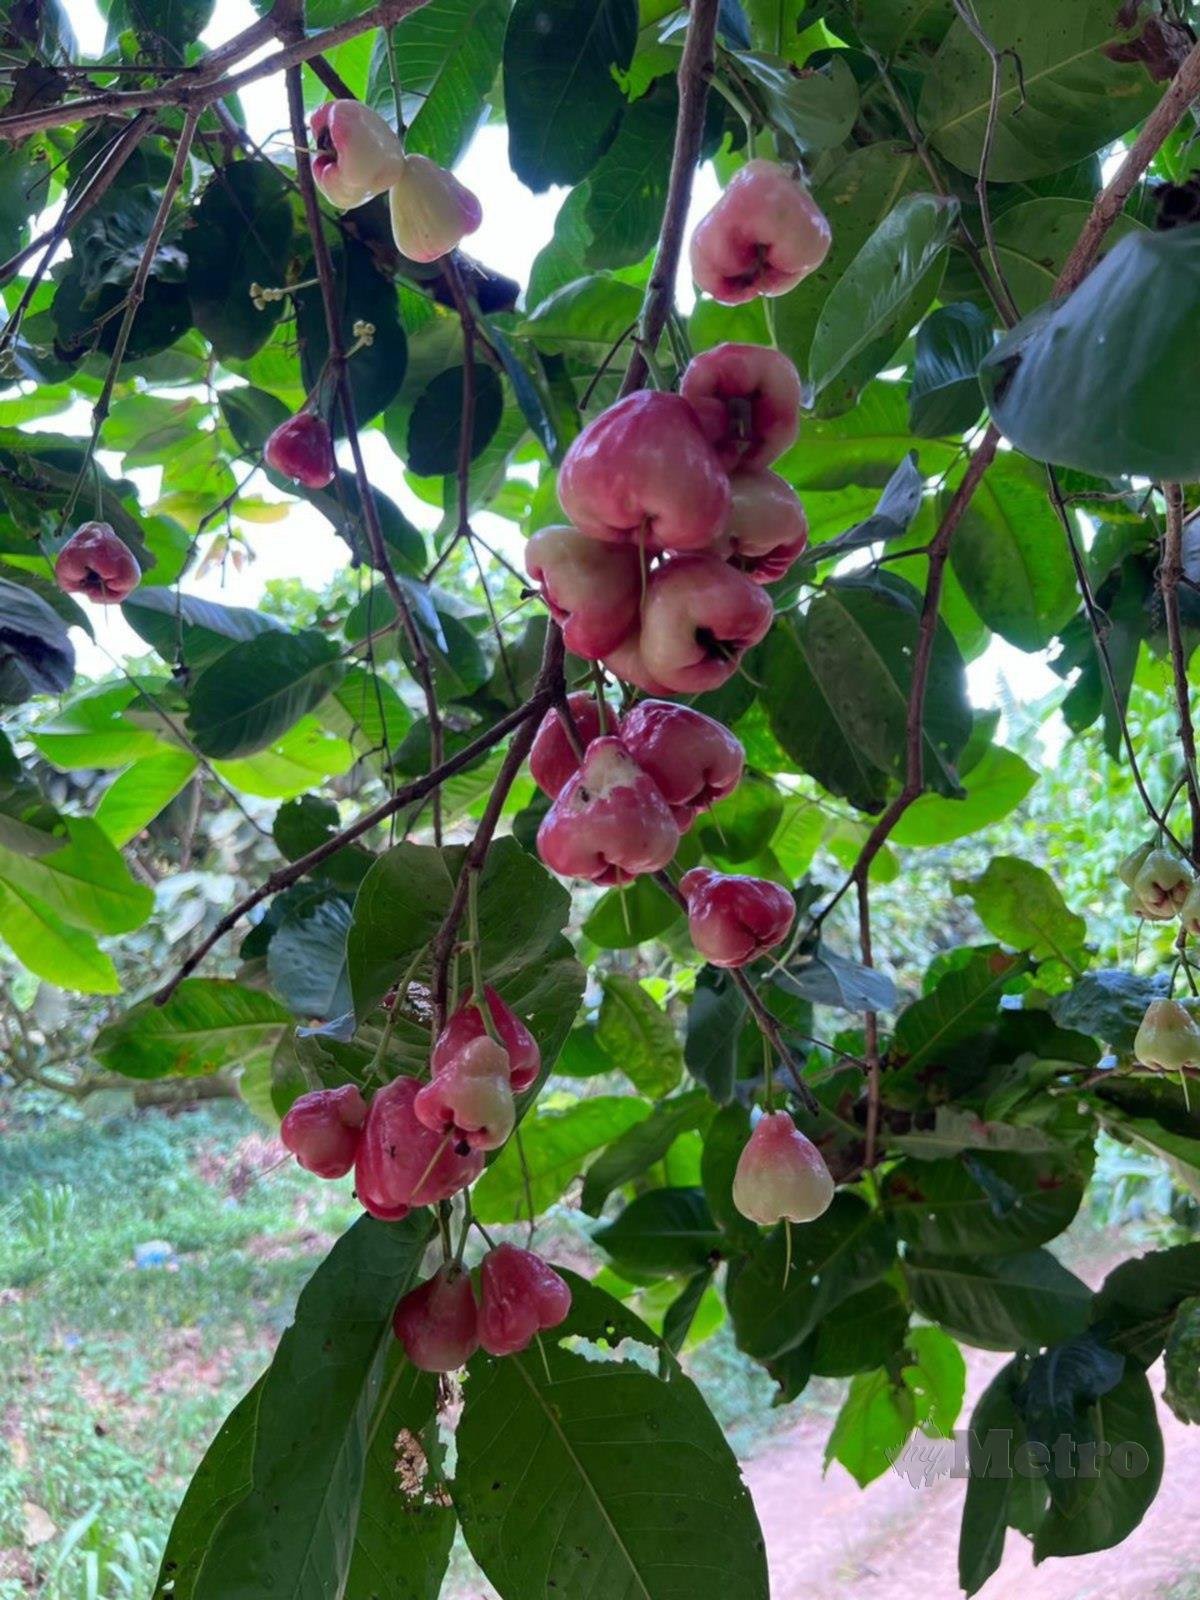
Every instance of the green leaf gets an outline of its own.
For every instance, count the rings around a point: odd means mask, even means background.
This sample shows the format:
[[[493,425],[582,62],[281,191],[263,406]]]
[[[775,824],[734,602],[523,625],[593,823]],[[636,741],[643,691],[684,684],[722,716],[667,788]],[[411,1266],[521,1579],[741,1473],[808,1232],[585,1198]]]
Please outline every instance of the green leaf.
[[[746,773],[733,792],[706,810],[699,821],[697,836],[705,852],[727,863],[742,865],[760,856],[769,844],[782,818],[784,801],[781,793],[774,783],[751,770]]]
[[[118,994],[121,987],[114,965],[89,934],[64,922],[34,896],[23,890],[0,883],[0,934],[22,965],[39,977],[68,991],[91,994]]]
[[[197,761],[190,751],[164,748],[139,760],[122,774],[106,789],[94,814],[94,820],[115,846],[121,847],[141,833],[189,783],[197,769]]]
[[[407,444],[407,463],[410,470],[424,476],[451,474],[457,471],[462,424],[464,367],[457,366],[439,374],[416,400],[409,422]],[[470,456],[472,460],[479,456],[496,432],[503,408],[503,392],[500,380],[493,367],[477,362],[475,366],[475,397]]]
[[[62,693],[69,689],[75,674],[75,652],[62,621],[50,605],[29,588],[0,578],[0,703],[18,703],[36,692]]]
[[[957,202],[925,193],[902,198],[889,212],[830,291],[815,328],[809,359],[809,378],[825,415],[850,408],[865,383],[878,373],[937,294],[945,264],[945,249],[958,213]]]
[[[799,155],[810,155],[839,146],[849,137],[859,114],[859,88],[844,53],[834,53],[823,66],[799,72],[778,55],[743,49],[736,56],[737,75],[742,86],[747,86],[770,126],[792,144]]]
[[[880,810],[887,796],[887,777],[904,778],[907,708],[913,656],[920,624],[918,595],[899,579],[841,579],[831,583],[802,616],[795,613],[777,620],[764,645],[761,658],[762,697],[776,738],[788,754],[825,787],[866,811]],[[947,628],[939,621],[935,635],[924,717],[927,782],[941,794],[960,792],[954,762],[970,735],[971,721],[962,660]]]
[[[722,1236],[710,1213],[702,1190],[693,1188],[664,1188],[651,1190],[629,1203],[614,1222],[594,1233],[594,1239],[612,1258],[618,1270],[655,1276],[691,1273],[707,1266],[722,1243]]]
[[[903,1345],[909,1319],[908,1309],[890,1283],[878,1283],[851,1296],[831,1311],[818,1326],[812,1360],[814,1374],[827,1377],[848,1377],[882,1366],[895,1364],[895,1357]]]
[[[80,767],[117,768],[161,751],[163,747],[155,734],[123,715],[140,699],[137,683],[127,681],[93,685],[58,708],[56,714],[35,726],[32,737],[39,750],[58,767],[69,770]]]
[[[188,726],[198,748],[206,754],[226,759],[246,756],[268,748],[334,690],[346,671],[337,642],[316,631],[289,633],[272,631],[235,645],[197,674],[188,692]]]
[[[433,0],[400,21],[392,31],[398,80],[405,94],[420,97],[415,115],[411,116],[405,138],[405,150],[425,155],[444,167],[453,167],[463,157],[485,111],[485,100],[499,70],[507,15],[505,0]],[[387,85],[386,59],[377,75]],[[382,33],[375,51],[377,57],[384,55]],[[386,105],[391,86],[379,95]]]
[[[967,1437],[969,1471],[960,1532],[958,1561],[959,1583],[968,1596],[976,1594],[999,1566],[1004,1547],[1014,1480],[1009,1464],[1011,1456],[1006,1457],[1000,1471],[991,1468],[991,1448],[996,1440],[1007,1437],[1012,1448],[1022,1442],[1020,1418],[1012,1398],[1015,1381],[1015,1364],[1010,1362],[993,1378],[975,1406]]]
[[[1110,1272],[1095,1297],[1093,1318],[1111,1347],[1127,1353],[1144,1367],[1149,1367],[1162,1352],[1169,1329],[1180,1302],[1200,1292],[1200,1242],[1154,1251],[1124,1262]]]
[[[635,978],[613,971],[603,977],[604,995],[597,1024],[597,1041],[641,1093],[655,1097],[667,1094],[678,1084],[683,1072],[683,1055],[672,1021]]]
[[[650,1115],[650,1106],[628,1096],[597,1096],[559,1109],[539,1106],[521,1123],[518,1136],[510,1140],[476,1185],[472,1195],[475,1214],[485,1223],[516,1223],[538,1215],[559,1198],[584,1167],[587,1156],[614,1141]],[[525,1168],[530,1176],[528,1192],[525,1183]]]
[[[613,144],[599,160],[587,184],[582,220],[591,237],[584,253],[584,263],[591,269],[631,265],[642,260],[655,243],[664,207],[678,111],[678,97],[672,77],[658,78],[647,93],[625,112]]]
[[[965,793],[963,799],[951,799],[929,794],[922,795],[911,805],[893,829],[890,838],[893,845],[924,847],[940,845],[965,836],[982,832],[1012,813],[1021,803],[1038,780],[1038,775],[1021,756],[1003,747],[989,746],[985,754],[962,780]]]
[[[194,1600],[235,1600],[275,1588],[298,1595],[343,1593],[354,1550],[353,1531],[362,1497],[371,1427],[394,1343],[390,1320],[397,1299],[407,1290],[419,1268],[431,1225],[421,1212],[398,1224],[383,1224],[364,1216],[336,1245],[301,1294],[293,1324],[284,1335],[264,1379],[257,1409],[249,1489],[211,1526],[191,1592]],[[424,1389],[426,1416],[433,1416],[432,1384]],[[298,1388],[305,1402],[297,1406]]]
[[[610,889],[598,901],[583,923],[582,933],[603,949],[634,948],[653,939],[681,920],[683,914],[676,902],[649,877],[642,877],[629,884]]]
[[[510,1595],[583,1594],[603,1573],[605,1596],[673,1600],[685,1592],[693,1600],[766,1600],[769,1591],[763,1543],[749,1495],[729,1446],[694,1385],[647,1326],[609,1296],[570,1273],[573,1307],[568,1320],[524,1353],[497,1362],[476,1356],[459,1429],[455,1502],[470,1551],[500,1593]],[[664,1356],[664,1378],[619,1355],[626,1340]],[[509,1529],[520,1524],[523,1537],[512,1538]]]
[[[1074,565],[1060,524],[1047,498],[1044,473],[1014,452],[1001,455],[985,476],[957,528],[950,559],[969,602],[986,625],[1021,650],[1042,650],[1073,615],[1078,605]]]
[[[983,1030],[994,1020],[1002,997],[1026,969],[1026,962],[992,947],[969,952],[968,960],[946,971],[931,991],[907,1007],[898,1016],[889,1053],[889,1065],[902,1064],[913,1074],[929,1061],[936,1061],[945,1049]]]
[[[581,1197],[582,1209],[591,1216],[599,1216],[609,1195],[638,1177],[661,1160],[680,1136],[701,1126],[711,1110],[708,1096],[696,1089],[659,1103],[647,1118],[635,1124],[616,1139],[588,1168]]]
[[[1014,856],[995,856],[979,878],[953,881],[954,893],[969,895],[982,922],[996,937],[1015,949],[1026,951],[1036,961],[1056,959],[1077,973],[1087,960],[1084,945],[1087,930],[1084,919],[1070,911],[1052,879],[1043,869]]]
[[[173,668],[180,663],[195,671],[204,668],[236,644],[248,642],[265,634],[287,631],[281,620],[249,608],[224,605],[167,588],[141,588],[122,604],[122,614],[133,630]]]
[[[120,853],[94,819],[67,817],[61,822],[66,837],[25,830],[33,837],[17,839],[15,822],[0,835],[0,882],[24,898],[34,897],[66,924],[102,934],[129,932],[144,924],[154,907],[154,891],[133,879]],[[36,855],[20,845],[36,845]]]
[[[363,427],[387,407],[400,391],[407,367],[407,343],[394,284],[378,267],[374,254],[366,245],[342,235],[340,245],[334,249],[336,303],[342,308],[342,341],[347,350],[356,344],[355,322],[368,321],[374,329],[370,346],[358,349],[348,367],[357,423]],[[320,290],[311,286],[294,294],[304,386],[311,393],[325,370],[328,356],[328,333]],[[339,407],[331,420],[340,436],[345,430]],[[314,275],[310,259],[300,276],[306,280]]]
[[[537,193],[555,184],[573,184],[586,177],[615,136],[625,102],[613,70],[628,70],[637,41],[638,21],[636,0],[516,0],[509,19],[503,50],[504,102],[509,131],[509,160],[516,177]]]
[[[907,1387],[882,1369],[854,1376],[826,1445],[825,1466],[835,1459],[847,1468],[861,1489],[878,1478],[896,1459],[916,1420],[913,1398]]]
[[[989,155],[988,176],[992,182],[1017,181],[1056,171],[1105,146],[1142,119],[1161,94],[1140,62],[1112,60],[1111,47],[1123,44],[1140,30],[1140,12],[1123,25],[1108,0],[1059,0],[1050,13],[1036,0],[976,0],[974,17],[977,25],[1004,57],[994,133]],[[918,109],[918,122],[936,150],[972,176],[978,175],[992,102],[992,61],[964,20],[955,19],[925,79]]]
[[[689,1073],[707,1089],[711,1097],[720,1105],[727,1105],[733,1096],[738,1064],[738,1046],[747,1015],[745,1000],[728,973],[706,966],[698,978],[688,1012],[685,1048],[685,1060]]]
[[[344,775],[354,764],[355,752],[349,744],[328,734],[313,717],[305,717],[267,749],[243,759],[214,762],[214,770],[238,791],[276,800],[291,798],[310,789],[315,780]]]
[[[790,1273],[783,1275],[789,1245],[782,1225],[770,1232],[747,1263],[731,1270],[727,1298],[740,1349],[767,1364],[799,1346],[827,1315],[845,1299],[879,1280],[895,1259],[894,1239],[886,1221],[857,1196],[842,1190],[822,1217],[802,1228],[792,1229]]]
[[[1005,210],[995,219],[994,232],[997,252],[1006,283],[1021,316],[1027,316],[1050,298],[1063,266],[1091,211],[1090,202],[1057,196],[1033,199]],[[1117,217],[1104,237],[1097,255],[1100,259],[1125,235],[1144,226],[1133,216],[1125,212]],[[991,340],[979,356],[980,361],[990,348]]]
[[[287,186],[278,170],[268,161],[242,160],[217,169],[196,206],[186,238],[188,251],[187,288],[196,325],[212,344],[218,357],[247,359],[267,342],[286,305],[279,300],[260,310],[250,297],[252,282],[269,288],[285,283],[292,241],[292,215]]]
[[[987,1151],[963,1160],[904,1162],[891,1170],[885,1182],[886,1199],[901,1236],[916,1249],[935,1253],[989,1255],[1021,1251],[1055,1237],[1069,1225],[1080,1204],[1085,1180],[1066,1157],[1058,1154],[1029,1155]]]
[[[92,1052],[107,1069],[143,1081],[167,1076],[200,1077],[269,1058],[293,1018],[272,996],[228,980],[191,978],[183,981],[163,1007],[147,999],[99,1031]]]
[[[347,966],[346,940],[351,921],[350,907],[340,895],[306,896],[288,909],[270,941],[266,963],[273,988],[291,1009],[306,1020],[329,1020],[347,1013],[352,1006]]]
[[[566,353],[598,363],[637,320],[642,302],[642,292],[632,285],[604,276],[594,275],[569,282],[539,302],[519,330],[547,353]]]
[[[909,394],[909,420],[913,433],[930,437],[964,433],[978,421],[984,404],[976,371],[993,344],[991,319],[969,301],[942,306],[923,321],[916,335],[915,356]]]
[[[362,882],[357,895],[348,942],[348,957],[355,1012],[360,1020],[369,1014],[422,948],[435,936],[448,910],[453,894],[453,881],[440,851],[404,841],[381,855]]]
[[[1051,1015],[1061,1027],[1079,1030],[1122,1052],[1132,1052],[1134,1039],[1151,1001],[1165,997],[1169,991],[1169,979],[1165,973],[1142,975],[1116,969],[1087,972],[1067,991],[1055,996],[1051,1004]]]
[[[1078,1335],[1087,1324],[1091,1298],[1086,1286],[1045,1250],[1039,1249],[1027,1253],[984,1259],[911,1253],[904,1260],[904,1275],[915,1306],[920,1312],[967,1343],[986,1349],[1011,1350],[1029,1344],[1052,1344]]]

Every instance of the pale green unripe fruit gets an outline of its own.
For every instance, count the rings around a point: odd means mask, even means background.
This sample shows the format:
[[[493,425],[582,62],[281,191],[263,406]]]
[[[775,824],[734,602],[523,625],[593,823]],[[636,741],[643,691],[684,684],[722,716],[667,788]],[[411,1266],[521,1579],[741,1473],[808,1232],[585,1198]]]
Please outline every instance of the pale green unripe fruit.
[[[1193,875],[1188,865],[1169,851],[1155,848],[1149,851],[1134,880],[1133,888],[1147,915],[1154,916],[1165,911],[1168,917],[1178,913],[1193,883]]]
[[[1200,937],[1200,880],[1192,885],[1179,909],[1180,919],[1186,931],[1194,937]]]
[[[785,1219],[799,1223],[813,1221],[827,1210],[834,1196],[834,1181],[816,1145],[797,1129],[786,1111],[762,1116],[739,1160],[732,1186],[733,1201],[740,1214],[765,1227]]]
[[[1178,1001],[1163,999],[1150,1002],[1133,1044],[1135,1055],[1144,1065],[1166,1071],[1177,1071],[1185,1067],[1200,1066],[1200,1027],[1187,1009]]]
[[[1155,847],[1153,841],[1149,841],[1136,848],[1125,857],[1118,867],[1117,874],[1122,883],[1128,888],[1132,889],[1136,879],[1148,856]]]

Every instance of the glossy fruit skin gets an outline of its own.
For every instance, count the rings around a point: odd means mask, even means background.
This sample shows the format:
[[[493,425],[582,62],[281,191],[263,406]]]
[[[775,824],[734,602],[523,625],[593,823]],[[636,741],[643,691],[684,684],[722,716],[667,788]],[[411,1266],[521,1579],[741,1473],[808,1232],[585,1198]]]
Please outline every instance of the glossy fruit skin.
[[[328,425],[322,418],[311,412],[300,412],[279,425],[268,438],[263,452],[266,465],[284,476],[309,488],[318,489],[328,486],[334,480],[336,469],[333,442]]]
[[[675,692],[652,674],[646,665],[643,648],[643,637],[640,629],[604,658],[604,666],[618,679],[641,689],[649,695],[661,697]]]
[[[814,1220],[827,1210],[836,1191],[833,1179],[817,1147],[797,1129],[789,1113],[783,1111],[764,1115],[755,1127],[736,1167],[731,1196],[738,1211],[750,1220],[767,1227],[785,1219],[798,1224]]]
[[[719,873],[703,868],[693,868],[681,878],[679,887],[687,901],[690,938],[698,951],[713,966],[728,968],[743,967],[785,940],[795,919],[795,905],[792,895],[780,884],[744,875]]]
[[[508,1068],[511,1087],[514,1093],[524,1092],[536,1081],[541,1069],[541,1058],[539,1046],[524,1022],[511,1010],[493,987],[485,986],[485,998],[495,1031],[508,1054]],[[436,1075],[452,1066],[465,1047],[476,1040],[487,1037],[483,1016],[472,999],[457,1007],[436,1040],[430,1059],[431,1072]]]
[[[419,153],[405,156],[400,170],[391,180],[389,200],[392,229],[397,249],[410,260],[427,263],[438,259],[456,248],[464,237],[476,231],[483,219],[480,200],[451,173]]]
[[[744,768],[744,747],[722,723],[687,706],[656,699],[642,700],[624,716],[620,725],[620,738],[635,761],[651,778],[670,807],[681,832],[691,825],[695,815],[731,793],[740,783]]]
[[[388,188],[400,171],[405,158],[399,138],[382,117],[370,107],[356,100],[340,99],[319,106],[310,121],[318,150],[311,160],[313,176],[325,197],[342,211],[360,206]]]
[[[1137,847],[1124,858],[1117,869],[1119,879],[1128,888],[1132,889],[1139,873],[1147,858],[1155,846],[1152,840]]]
[[[561,505],[573,524],[588,537],[610,543],[640,545],[648,552],[706,549],[714,544],[726,527],[730,503],[728,478],[689,404],[677,394],[642,390],[618,401],[593,421],[574,439],[558,472],[558,494]]]
[[[1194,880],[1190,867],[1169,851],[1155,848],[1148,852],[1143,863],[1134,880],[1133,891],[1147,916],[1155,917],[1162,913],[1167,918],[1176,914],[1185,901]]]
[[[543,792],[553,799],[579,767],[579,761],[565,731],[557,710],[552,708],[543,718],[531,748],[529,761],[531,775]],[[568,696],[568,703],[579,740],[584,749],[602,733],[600,714],[595,697],[589,691],[578,691]],[[611,731],[616,719],[610,714],[607,719],[607,727]]]
[[[808,541],[808,521],[801,501],[790,485],[776,473],[764,470],[737,472],[731,479],[732,504],[729,524],[718,549],[725,559],[757,584],[769,584],[783,577],[806,548]]]
[[[831,227],[810,193],[775,162],[751,159],[738,171],[717,203],[695,228],[689,252],[695,284],[723,304],[740,304],[761,295],[772,297],[787,293],[823,262],[831,244]]]
[[[436,1373],[449,1373],[459,1370],[479,1348],[478,1312],[469,1273],[445,1265],[433,1276],[401,1299],[394,1312],[393,1329],[409,1360],[419,1370]]]
[[[280,1133],[283,1144],[296,1158],[300,1166],[322,1178],[333,1179],[347,1174],[354,1164],[367,1108],[356,1085],[348,1084],[334,1089],[313,1091],[297,1098],[283,1118]]]
[[[84,524],[65,542],[56,559],[54,571],[57,587],[67,594],[81,594],[97,604],[109,605],[122,603],[139,585],[141,573],[136,559],[109,523],[93,521]]]
[[[674,694],[694,694],[719,687],[733,675],[743,654],[766,635],[774,616],[773,604],[763,589],[715,555],[679,556],[657,567],[651,574],[643,608],[640,641],[642,657],[651,676]]]
[[[506,1243],[497,1247],[484,1258],[480,1271],[479,1343],[490,1355],[500,1357],[524,1351],[538,1332],[558,1326],[569,1314],[572,1296],[568,1285],[540,1256]]]
[[[695,410],[702,430],[728,472],[766,468],[787,450],[797,437],[802,394],[800,379],[794,363],[783,353],[766,346],[725,343],[696,355],[688,365],[681,380],[680,393]]]
[[[1178,914],[1185,930],[1194,937],[1200,937],[1200,879],[1189,888],[1186,897],[1179,908]]]
[[[609,736],[593,741],[578,772],[566,784],[541,823],[536,841],[542,861],[556,873],[605,885],[622,883],[666,867],[679,844],[679,831],[668,806],[652,780],[634,762],[619,739]]]
[[[413,1078],[400,1077],[376,1092],[369,1105],[355,1164],[355,1186],[358,1199],[367,1211],[383,1220],[399,1220],[414,1206],[427,1205],[448,1198],[474,1181],[483,1170],[484,1158],[482,1151],[460,1156],[446,1139],[425,1127],[415,1115],[414,1102],[421,1086]]]
[[[552,526],[538,530],[530,539],[525,550],[525,569],[540,590],[554,619],[560,624],[568,650],[586,659],[599,660],[623,642],[636,628],[640,603],[642,580],[639,553],[635,547],[600,543],[569,526]]]
[[[507,1050],[485,1035],[470,1042],[420,1090],[414,1102],[414,1112],[425,1127],[439,1134],[449,1135],[453,1147],[460,1155],[472,1150],[486,1151],[502,1147],[516,1124]]]
[[[1200,1026],[1190,1012],[1179,1002],[1167,999],[1150,1001],[1134,1041],[1134,1054],[1143,1064],[1164,1071],[1176,1071],[1184,1067],[1200,1067]]]

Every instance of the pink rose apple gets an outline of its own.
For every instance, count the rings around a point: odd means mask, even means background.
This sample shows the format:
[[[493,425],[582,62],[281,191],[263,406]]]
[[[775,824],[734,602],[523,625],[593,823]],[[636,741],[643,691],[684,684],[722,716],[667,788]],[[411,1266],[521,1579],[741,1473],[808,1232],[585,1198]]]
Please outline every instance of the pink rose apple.
[[[456,1153],[496,1149],[504,1144],[515,1126],[515,1108],[510,1080],[508,1051],[485,1035],[470,1042],[420,1090],[413,1105],[416,1116],[429,1130],[449,1136]]]
[[[730,968],[744,966],[785,939],[796,916],[793,896],[779,884],[745,875],[728,875],[696,867],[685,874],[678,885],[688,904],[689,932],[696,949],[714,966]]]
[[[563,725],[558,709],[552,708],[543,718],[530,751],[530,772],[538,786],[552,799],[556,797],[569,778],[578,770],[580,764]],[[600,714],[595,697],[589,691],[578,691],[567,697],[578,740],[584,749],[602,732]],[[609,713],[606,725],[611,731],[616,719]]]
[[[566,525],[542,528],[530,538],[525,551],[525,569],[540,589],[553,618],[561,625],[567,648],[575,654],[596,661],[620,644],[635,629],[641,595],[642,577],[639,553],[634,547],[603,544]]]
[[[526,1025],[509,1007],[491,986],[485,986],[485,998],[494,1029],[508,1054],[508,1071],[513,1093],[523,1092],[535,1082],[541,1069],[540,1049]],[[467,1000],[452,1014],[435,1042],[430,1060],[431,1072],[436,1075],[454,1064],[463,1050],[474,1041],[487,1036],[483,1017],[473,1000]]]
[[[401,170],[405,158],[398,135],[376,111],[359,101],[344,99],[321,104],[310,120],[318,151],[312,159],[313,177],[330,203],[343,210],[360,206],[389,187]]]
[[[713,544],[724,530],[729,510],[728,476],[701,430],[695,412],[679,394],[643,390],[616,402],[586,427],[571,444],[558,473],[559,502],[573,523],[588,537],[611,543],[641,545],[646,552],[705,549]]]
[[[451,173],[419,153],[405,156],[399,172],[390,180],[390,211],[393,235],[398,251],[412,261],[431,262],[455,249],[464,237],[476,231],[483,219],[479,199]]]
[[[773,618],[773,604],[763,589],[715,555],[685,555],[669,560],[652,572],[643,609],[640,639],[642,657],[650,675],[674,694],[692,694],[719,687],[732,676],[743,654],[765,636]]]
[[[264,458],[266,465],[282,475],[309,488],[318,489],[328,486],[334,479],[336,467],[332,437],[327,423],[312,412],[301,412],[289,418],[275,429],[269,437],[264,448]]]
[[[732,505],[730,520],[719,550],[729,562],[758,584],[768,584],[781,578],[806,548],[808,540],[808,522],[802,503],[794,490],[778,475],[768,470],[746,470],[731,477]]]
[[[347,1084],[334,1089],[315,1091],[299,1096],[282,1119],[280,1138],[302,1167],[326,1179],[338,1178],[349,1172],[354,1162],[367,1109],[357,1085]]]
[[[688,829],[696,813],[732,792],[741,780],[744,764],[743,746],[723,724],[689,707],[653,698],[639,703],[621,719],[620,738],[637,764],[650,776],[669,805],[681,831]]]
[[[383,1220],[399,1220],[414,1206],[428,1205],[449,1197],[473,1182],[483,1170],[484,1154],[476,1151],[465,1157],[455,1151],[449,1139],[426,1128],[415,1115],[414,1103],[421,1087],[413,1078],[400,1077],[376,1092],[369,1105],[355,1164],[355,1186],[358,1199],[371,1214]]]
[[[733,1201],[739,1212],[750,1220],[767,1227],[785,1219],[798,1224],[814,1220],[827,1210],[834,1196],[834,1181],[816,1145],[797,1129],[789,1113],[781,1111],[760,1118],[738,1162],[732,1188]]]
[[[758,345],[726,343],[696,355],[684,372],[679,393],[694,407],[702,429],[727,471],[769,466],[795,442],[802,396],[800,379],[794,363],[778,350]]]
[[[122,603],[137,587],[140,581],[140,568],[133,554],[108,523],[92,521],[82,525],[61,548],[55,562],[55,581],[60,590],[69,594],[81,594],[95,603],[106,605]]]
[[[479,1341],[484,1350],[496,1357],[518,1353],[526,1348],[539,1331],[557,1326],[569,1315],[572,1297],[568,1285],[540,1256],[505,1242],[485,1256],[480,1271]]]
[[[590,744],[579,771],[568,781],[544,818],[538,832],[538,851],[544,863],[557,873],[602,884],[624,883],[667,866],[679,843],[679,831],[666,802],[654,784],[615,737],[602,737]]]
[[[425,1372],[450,1373],[463,1367],[479,1347],[477,1308],[469,1274],[461,1268],[443,1266],[434,1276],[402,1298],[396,1308],[393,1319],[394,1332],[412,1365]]]
[[[739,304],[761,295],[776,296],[786,293],[823,263],[831,242],[830,225],[808,190],[777,163],[755,158],[740,169],[712,210],[700,221],[693,234],[690,253],[693,276],[698,286],[724,304]]]
[[[674,692],[670,687],[656,678],[647,667],[643,650],[643,639],[640,629],[604,658],[604,666],[617,678],[626,683],[631,684],[654,696],[668,695]]]

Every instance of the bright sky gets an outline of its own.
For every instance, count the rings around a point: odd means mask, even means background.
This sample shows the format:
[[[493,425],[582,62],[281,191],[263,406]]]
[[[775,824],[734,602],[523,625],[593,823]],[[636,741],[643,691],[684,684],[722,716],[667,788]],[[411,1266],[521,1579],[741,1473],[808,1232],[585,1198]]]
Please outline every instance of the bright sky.
[[[504,129],[482,128],[457,171],[483,202],[483,224],[468,242],[470,253],[524,284],[534,256],[552,236],[555,214],[567,191],[558,189],[536,196],[519,182],[508,167]],[[269,578],[291,576],[318,590],[346,563],[346,546],[313,509],[296,501],[285,520],[265,526],[246,527],[256,559],[241,572],[216,570],[182,580],[185,590],[235,604],[256,605]],[[1039,697],[1058,682],[1041,658],[1027,656],[996,640],[969,670],[972,699],[991,705],[1001,676],[1022,701]],[[98,645],[74,631],[81,671],[102,676],[111,667],[111,655],[143,654],[146,648],[114,608],[92,608]],[[366,431],[362,441],[370,470],[418,526],[433,528],[437,514],[405,488],[397,460],[379,431]],[[262,142],[277,134],[286,121],[281,78],[246,89],[242,98],[250,132]],[[202,39],[210,47],[244,29],[256,17],[248,0],[217,0],[213,20]],[[65,0],[65,7],[85,55],[102,49],[106,25],[92,0]],[[521,535],[511,524],[492,517],[480,520],[481,529],[520,563]],[[691,219],[692,224],[714,203],[718,185],[710,168],[698,175]],[[91,417],[83,405],[39,424],[48,431],[86,432]],[[148,501],[158,495],[158,469],[131,473]],[[278,498],[261,476],[248,483],[246,493]],[[120,472],[120,458],[100,452],[100,460],[111,472]],[[686,308],[692,299],[691,282],[680,281],[679,300]]]

